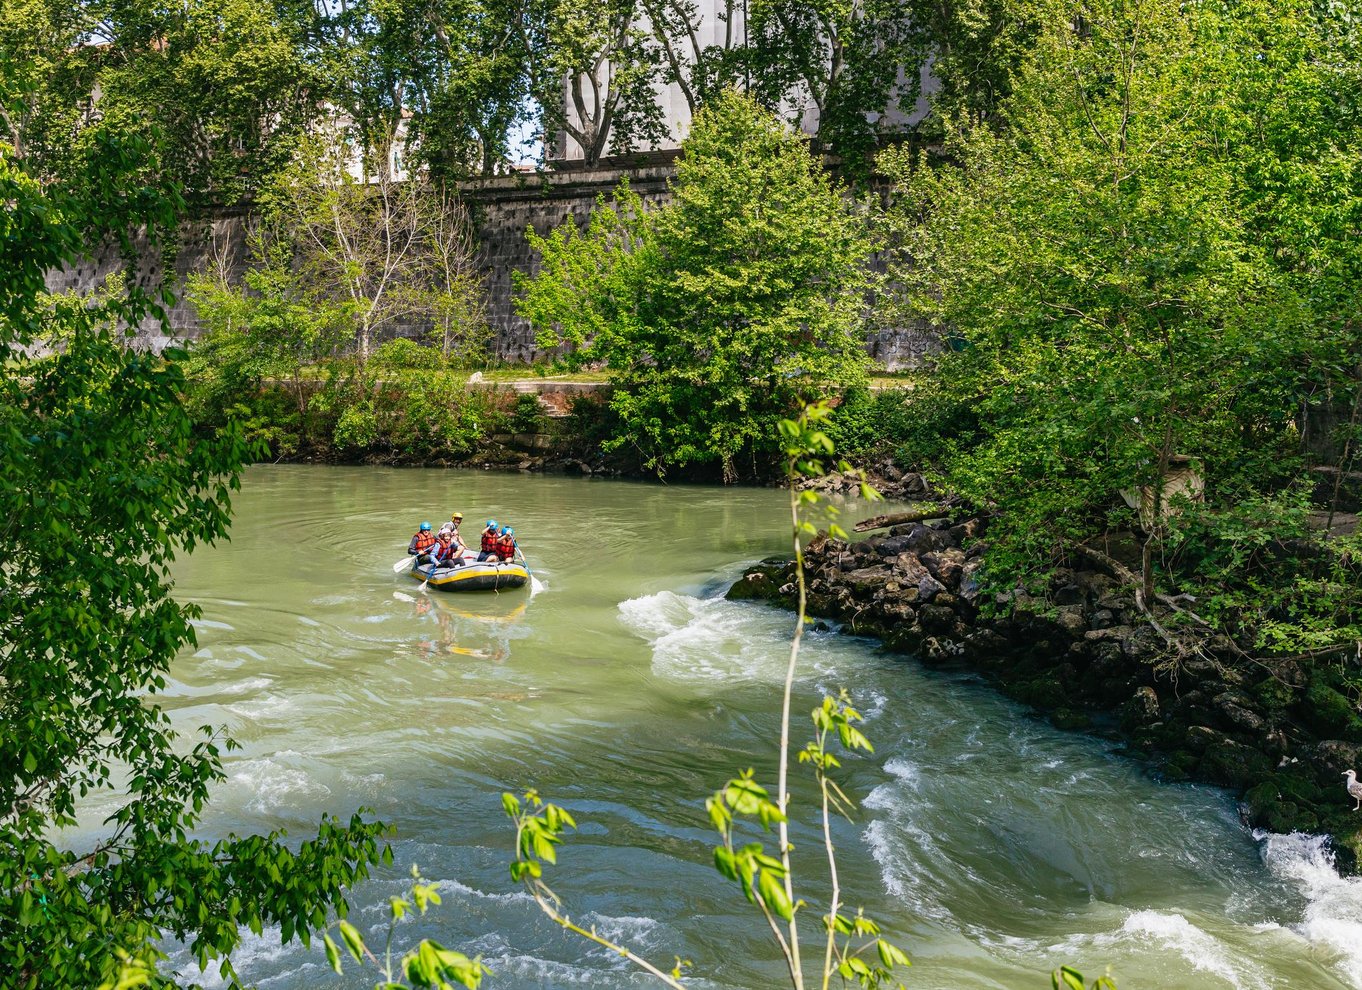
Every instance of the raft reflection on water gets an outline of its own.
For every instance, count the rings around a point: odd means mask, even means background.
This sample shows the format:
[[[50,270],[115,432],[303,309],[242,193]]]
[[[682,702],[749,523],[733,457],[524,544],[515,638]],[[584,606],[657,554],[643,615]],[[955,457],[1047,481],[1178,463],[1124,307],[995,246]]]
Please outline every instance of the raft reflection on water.
[[[507,614],[485,614],[455,607],[442,597],[423,596],[415,597],[400,591],[393,591],[393,598],[412,605],[414,617],[424,622],[433,622],[438,630],[438,637],[419,640],[415,646],[429,659],[439,655],[459,655],[501,663],[511,656],[511,640],[524,635],[516,629],[525,612],[528,601],[523,599]]]

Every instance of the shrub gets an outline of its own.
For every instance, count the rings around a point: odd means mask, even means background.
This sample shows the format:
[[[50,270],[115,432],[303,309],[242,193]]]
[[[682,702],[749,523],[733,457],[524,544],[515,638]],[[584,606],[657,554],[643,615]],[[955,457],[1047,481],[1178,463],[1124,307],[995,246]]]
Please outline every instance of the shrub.
[[[911,423],[907,393],[900,389],[887,389],[875,392],[862,385],[846,389],[825,432],[846,456],[860,460],[873,457],[909,453],[904,447],[911,447]]]
[[[390,370],[432,370],[443,365],[444,359],[435,349],[422,345],[411,339],[399,337],[384,343],[377,348],[371,358],[371,364],[376,368]]]
[[[362,403],[345,408],[341,413],[334,428],[333,439],[338,448],[347,449],[367,449],[373,446],[379,435],[377,418],[370,403]]]
[[[516,433],[536,433],[542,431],[546,420],[538,393],[523,393],[517,395],[509,421],[510,430]]]

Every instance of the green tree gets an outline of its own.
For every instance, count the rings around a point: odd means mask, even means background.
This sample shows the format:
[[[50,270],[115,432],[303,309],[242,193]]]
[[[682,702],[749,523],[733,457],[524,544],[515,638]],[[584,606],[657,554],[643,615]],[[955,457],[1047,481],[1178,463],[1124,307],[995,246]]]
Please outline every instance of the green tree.
[[[42,185],[0,144],[0,345],[0,511],[5,538],[0,546],[0,752],[0,982],[13,987],[97,987],[122,968],[154,969],[163,937],[184,939],[203,965],[216,960],[231,975],[230,954],[243,929],[279,924],[285,940],[306,939],[331,910],[345,914],[344,890],[387,854],[376,823],[324,819],[316,836],[296,842],[279,833],[204,841],[192,838],[213,786],[224,778],[219,754],[231,741],[209,728],[195,742],[180,738],[156,702],[172,658],[193,640],[194,608],[171,600],[169,567],[176,554],[223,538],[245,445],[236,430],[197,440],[178,397],[184,382],[177,363],[126,350],[117,328],[158,312],[159,295],[149,295],[131,278],[124,289],[87,300],[51,299],[43,294],[45,272],[80,258],[88,245],[110,240],[128,247],[137,228],[157,234],[173,229],[184,202],[156,185],[157,167],[144,143],[92,133],[80,181]],[[82,821],[82,802],[98,795],[116,808],[102,823]]]
[[[1134,584],[1143,608],[1191,589],[1212,593],[1214,605],[1178,619],[1195,626],[1207,618],[1237,632],[1269,597],[1254,587],[1269,559],[1265,546],[1309,534],[1302,498],[1308,494],[1296,417],[1310,390],[1307,370],[1328,365],[1344,378],[1356,355],[1354,299],[1334,290],[1354,275],[1355,249],[1342,232],[1358,215],[1356,166],[1335,148],[1357,138],[1340,127],[1354,113],[1356,72],[1327,32],[1327,21],[1306,5],[1186,8],[1169,0],[1099,0],[1040,7],[1040,31],[992,121],[961,108],[948,123],[944,160],[930,166],[901,151],[883,159],[903,193],[894,213],[903,254],[893,273],[908,287],[908,316],[925,315],[949,328],[951,344],[935,378],[914,395],[919,451],[973,502],[1002,509],[991,532],[990,568],[1001,583],[1038,576],[1071,553],[1093,555],[1090,539],[1109,529],[1133,528],[1144,545]],[[1359,593],[1353,577],[1318,602],[1341,640],[1355,627],[1344,617]],[[1191,501],[1164,492],[1171,465],[1190,457],[1206,486]],[[1267,609],[1313,610],[1302,583]],[[1337,180],[1336,196],[1321,202],[1306,192],[1325,176]],[[1328,544],[1324,557],[1344,553],[1337,578],[1356,568],[1342,544]],[[1143,506],[1127,509],[1121,491]],[[1291,587],[1292,568],[1278,575]]]
[[[110,5],[105,20],[113,47],[103,58],[94,109],[104,123],[134,133],[157,134],[168,175],[183,186],[192,206],[199,208],[234,202],[257,192],[287,162],[292,142],[316,111],[317,79],[306,61],[301,25],[276,4],[254,0],[200,0],[183,6],[140,3]]]
[[[867,363],[861,335],[871,241],[864,217],[810,156],[798,136],[746,97],[730,93],[702,108],[683,149],[669,204],[653,208],[625,189],[614,206],[600,205],[583,232],[570,223],[544,237],[528,234],[543,263],[539,275],[522,283],[521,312],[534,324],[545,347],[569,342],[582,360],[605,360],[614,386],[611,402],[625,432],[614,442],[635,444],[653,468],[717,461],[727,482],[737,479],[740,456],[770,456],[777,422],[799,406],[801,397],[863,382]]]
[[[490,175],[503,170],[514,149],[510,147],[512,130],[529,118],[527,58],[518,24],[518,13],[508,0],[417,0],[414,5],[419,16],[410,36],[419,40],[412,106],[413,154],[428,166],[432,179],[449,181],[473,175]]]
[[[249,260],[244,274],[237,274],[226,251],[214,251],[205,270],[192,274],[187,281],[187,299],[196,309],[202,331],[184,364],[186,379],[185,403],[199,430],[220,430],[232,419],[239,419],[249,441],[265,441],[274,455],[294,454],[299,438],[310,435],[311,402],[317,383],[309,372],[347,344],[351,326],[344,307],[311,291],[295,268],[293,241],[273,224],[260,221],[248,237]],[[287,392],[288,403],[275,403],[268,383]]]
[[[335,139],[335,132],[326,130],[301,144],[299,153],[273,189],[265,208],[269,220],[293,246],[292,262],[298,282],[310,296],[340,310],[353,330],[354,352],[362,366],[381,335],[404,320],[429,319],[438,326],[445,349],[460,339],[478,346],[482,285],[472,265],[473,242],[470,223],[462,203],[442,189],[418,178],[398,182],[389,174],[380,174],[371,182],[360,181],[348,169],[347,144]]]
[[[743,13],[738,0],[724,0],[721,9],[710,7],[703,8],[694,0],[640,0],[653,41],[663,56],[662,81],[677,86],[692,117],[706,100],[742,83],[749,52],[745,46],[748,38],[742,22]],[[722,29],[721,34],[709,19],[716,16]]]
[[[792,109],[797,120],[811,114],[814,150],[839,156],[847,168],[860,172],[867,167],[878,140],[903,128],[888,125],[890,111],[912,111],[921,90],[918,69],[929,53],[922,32],[916,29],[911,6],[897,0],[836,0],[832,2],[803,2],[799,0],[753,0],[750,6],[749,40],[745,60],[750,70],[751,89],[768,107]]]
[[[20,152],[33,174],[62,175],[77,167],[99,127],[136,135],[156,146],[166,178],[179,183],[194,208],[237,200],[254,192],[287,160],[289,144],[316,109],[317,81],[305,59],[304,26],[282,5],[241,0],[213,0],[169,6],[146,2],[23,0],[0,9],[0,71],[5,77],[7,141]]]
[[[640,0],[607,0],[598,4],[579,0],[522,0],[514,5],[512,16],[520,35],[528,95],[538,106],[546,142],[552,146],[565,136],[577,144],[587,166],[595,165],[604,155],[652,146],[668,133],[653,87],[660,78],[661,56],[641,22]]]

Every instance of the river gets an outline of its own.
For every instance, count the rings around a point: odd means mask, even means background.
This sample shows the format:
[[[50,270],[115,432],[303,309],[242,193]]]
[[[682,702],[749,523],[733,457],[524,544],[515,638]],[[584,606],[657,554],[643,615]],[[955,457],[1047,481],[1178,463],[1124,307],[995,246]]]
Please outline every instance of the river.
[[[353,891],[359,927],[377,929],[413,862],[439,886],[444,904],[397,933],[401,946],[427,935],[485,959],[494,971],[488,988],[647,986],[622,960],[557,930],[507,878],[511,834],[498,795],[533,787],[572,810],[580,826],[548,877],[573,915],[669,967],[675,955],[695,962],[694,987],[777,987],[782,969],[758,916],[712,868],[703,796],[748,765],[771,782],[789,615],[719,597],[743,564],[782,550],[788,517],[783,493],[470,472],[261,466],[246,472],[229,543],[199,551],[176,567],[177,595],[203,606],[198,648],[177,659],[164,703],[182,729],[225,723],[243,748],[229,755],[202,834],[285,829],[304,834],[323,812],[367,807],[394,826],[395,865]],[[1049,969],[1067,961],[1094,977],[1109,965],[1121,988],[1362,988],[1362,882],[1339,878],[1311,836],[1252,836],[1240,825],[1232,797],[1218,789],[1160,784],[1101,740],[1055,730],[970,678],[927,671],[864,640],[818,632],[809,637],[797,685],[798,745],[821,693],[847,688],[866,715],[875,755],[846,761],[845,786],[863,808],[837,828],[844,888],[910,952],[909,988],[1047,988]],[[512,523],[545,589],[497,595],[426,595],[390,569],[419,520],[438,522],[459,508],[471,534],[487,515]],[[244,978],[267,988],[372,987],[374,974],[333,977],[318,948],[286,947],[269,931],[247,937],[235,959]],[[798,786],[794,838],[813,897],[823,891],[807,785]],[[176,951],[184,976],[218,984]]]

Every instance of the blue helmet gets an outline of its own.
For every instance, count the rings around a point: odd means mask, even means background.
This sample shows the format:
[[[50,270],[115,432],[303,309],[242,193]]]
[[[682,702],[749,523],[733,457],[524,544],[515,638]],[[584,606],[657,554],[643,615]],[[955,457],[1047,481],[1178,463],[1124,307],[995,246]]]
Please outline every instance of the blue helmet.
[[[511,536],[514,536],[514,531],[511,527],[505,527],[502,532],[506,535]]]
[[[430,523],[427,521],[423,521],[419,526],[420,531],[428,531],[432,528]]]
[[[508,535],[512,532],[509,526],[502,526],[500,529],[500,533],[503,535]]]
[[[489,519],[487,522],[487,527],[494,529],[498,526],[497,522],[493,519]]]

